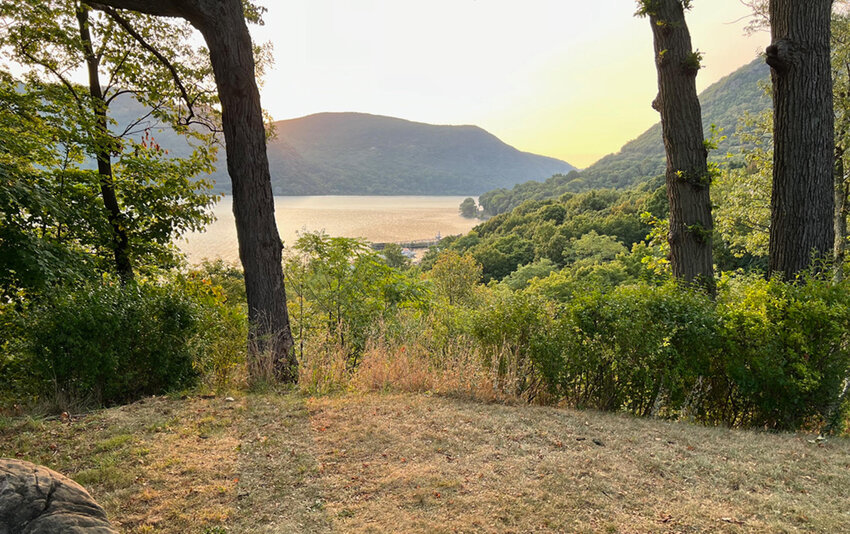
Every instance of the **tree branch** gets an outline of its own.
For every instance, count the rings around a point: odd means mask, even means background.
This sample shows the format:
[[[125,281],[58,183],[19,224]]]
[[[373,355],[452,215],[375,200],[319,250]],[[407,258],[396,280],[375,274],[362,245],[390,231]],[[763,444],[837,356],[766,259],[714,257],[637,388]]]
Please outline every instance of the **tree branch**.
[[[112,70],[109,80],[106,85],[104,89],[104,94],[108,94],[112,90],[117,75],[127,60],[129,56],[129,51],[127,51]],[[113,100],[110,97],[109,101]]]
[[[165,0],[102,0],[98,2],[86,1],[84,2],[94,9],[102,11],[109,8],[124,9],[130,10],[157,16],[172,17],[181,17],[185,18],[187,14],[181,2]]]
[[[160,52],[155,47],[148,43],[140,33],[135,30],[128,20],[123,17],[116,11],[110,7],[103,5],[100,9],[114,20],[145,49],[153,55],[170,73],[174,82],[187,106],[188,115],[185,119],[185,124],[188,125],[191,120],[195,115],[193,106],[194,102],[190,97],[174,65]],[[183,119],[177,119],[182,121]]]
[[[73,85],[64,75],[51,65],[44,61],[40,61],[27,51],[24,48],[21,52],[24,57],[25,57],[31,62],[44,68],[53,74],[70,93],[80,110],[84,109],[83,102],[81,97]]]

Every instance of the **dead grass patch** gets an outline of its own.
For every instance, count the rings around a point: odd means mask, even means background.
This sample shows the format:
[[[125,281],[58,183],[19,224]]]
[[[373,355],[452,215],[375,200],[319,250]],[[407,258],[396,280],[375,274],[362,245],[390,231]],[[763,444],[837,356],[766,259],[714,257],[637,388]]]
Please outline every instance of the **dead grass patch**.
[[[270,394],[249,396],[242,419],[239,423],[240,441],[239,468],[240,476],[237,492],[236,512],[232,518],[228,532],[257,533],[317,533],[330,531],[330,525],[324,509],[325,494],[319,486],[318,465],[315,458],[316,451],[303,396],[291,393],[286,395]]]
[[[0,456],[22,458],[64,472],[86,485],[121,530],[128,533],[183,533],[404,532],[626,532],[850,532],[850,511],[846,505],[846,488],[850,486],[850,442],[844,438],[819,442],[806,435],[780,435],[695,426],[600,413],[472,401],[427,393],[346,394],[306,399],[299,393],[247,394],[230,403],[220,399],[153,399],[76,418],[0,420]],[[374,387],[379,388],[381,373],[373,373]]]
[[[86,487],[104,507],[117,528],[128,533],[168,533],[213,532],[224,527],[231,518],[236,498],[237,465],[236,452],[239,443],[234,428],[234,422],[244,410],[243,403],[228,403],[221,399],[199,399],[174,400],[160,397],[147,399],[122,407],[94,412],[84,416],[53,419],[26,419],[9,421],[0,428],[0,456],[18,458],[47,466],[69,476]]]
[[[339,532],[838,532],[850,529],[850,516],[843,493],[850,483],[850,444],[845,440],[832,440],[820,446],[801,436],[764,434],[642,420],[630,417],[525,406],[492,405],[423,395],[370,395],[312,399],[308,404],[319,450],[319,468],[328,498],[326,508]]]

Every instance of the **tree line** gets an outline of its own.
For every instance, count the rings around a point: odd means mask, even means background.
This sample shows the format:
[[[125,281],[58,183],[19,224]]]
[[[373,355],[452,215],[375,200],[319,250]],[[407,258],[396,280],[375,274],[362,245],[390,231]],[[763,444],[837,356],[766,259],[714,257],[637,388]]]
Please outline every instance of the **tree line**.
[[[82,261],[118,274],[123,284],[131,284],[139,272],[177,262],[170,244],[175,236],[206,223],[206,210],[214,200],[205,183],[187,179],[209,170],[213,148],[203,129],[222,130],[227,146],[227,166],[233,185],[233,201],[245,287],[251,350],[270,355],[278,380],[294,381],[297,369],[282,269],[282,246],[274,219],[265,131],[256,80],[255,52],[246,21],[260,21],[261,10],[249,2],[184,0],[170,1],[109,0],[97,1],[26,0],[0,3],[5,24],[0,44],[9,56],[28,67],[27,86],[36,90],[22,92],[13,78],[4,79],[4,152],[15,157],[4,163],[4,243],[30,243],[18,248],[5,272],[7,300],[24,285],[21,276],[34,280]],[[774,141],[770,211],[769,270],[790,279],[831,254],[838,228],[835,206],[846,213],[846,201],[833,178],[836,160],[830,64],[831,1],[771,0],[766,11],[773,38],[766,57],[772,71],[774,107]],[[660,112],[666,155],[667,226],[654,225],[665,230],[673,276],[715,293],[713,241],[715,231],[710,190],[716,174],[709,165],[695,85],[701,58],[693,49],[685,20],[689,0],[640,0],[637,13],[649,19],[653,34],[659,91],[653,106]],[[138,139],[140,122],[116,133],[108,112],[111,104],[128,92],[151,108],[153,117],[197,138],[196,152],[187,159],[170,158],[147,133]],[[513,237],[508,236],[480,259],[495,279],[508,275],[519,265],[543,259]],[[200,55],[186,43],[191,29],[201,32],[209,55]],[[67,78],[68,70],[79,64],[88,74],[88,84],[80,87]],[[86,172],[80,164],[85,155],[96,161],[96,173]],[[650,223],[631,220],[621,231],[634,232]],[[545,206],[546,218],[559,219],[558,206]],[[575,255],[588,243],[575,243]],[[561,232],[560,239],[581,239]]]

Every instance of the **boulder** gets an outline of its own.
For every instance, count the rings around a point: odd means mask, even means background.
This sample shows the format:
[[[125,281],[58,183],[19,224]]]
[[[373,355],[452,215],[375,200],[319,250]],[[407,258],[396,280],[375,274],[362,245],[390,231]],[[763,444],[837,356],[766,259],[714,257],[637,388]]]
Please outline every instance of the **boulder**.
[[[0,458],[0,534],[118,534],[111,526],[105,512],[82,486],[62,475],[45,467],[18,460]]]

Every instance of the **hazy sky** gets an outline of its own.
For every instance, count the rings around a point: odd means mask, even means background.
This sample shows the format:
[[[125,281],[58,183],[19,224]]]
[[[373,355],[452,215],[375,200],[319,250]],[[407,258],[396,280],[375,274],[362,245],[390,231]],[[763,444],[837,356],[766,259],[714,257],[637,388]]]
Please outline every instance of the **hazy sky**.
[[[659,119],[649,105],[657,92],[649,21],[634,17],[634,0],[260,0],[268,9],[263,27],[251,29],[256,40],[273,42],[275,63],[267,74],[263,92],[263,105],[277,121],[324,111],[358,111],[438,124],[477,124],[520,149],[560,158],[584,168],[603,155],[614,152]],[[765,33],[746,38],[743,31],[748,11],[738,0],[696,0],[688,18],[695,47],[704,53],[704,66],[697,79],[699,90],[755,58],[770,40]]]

